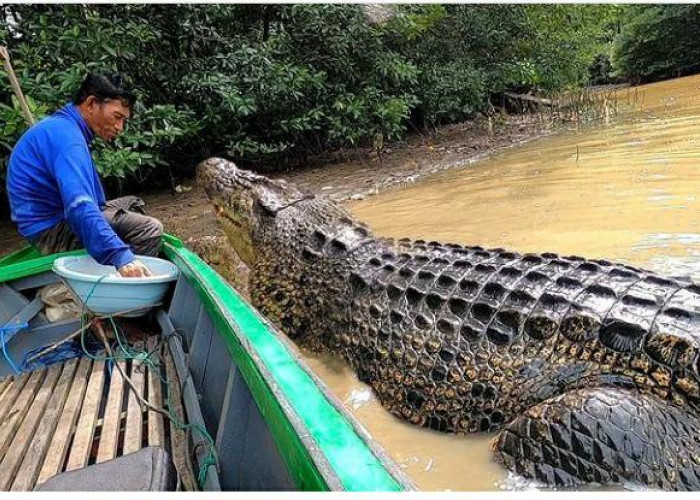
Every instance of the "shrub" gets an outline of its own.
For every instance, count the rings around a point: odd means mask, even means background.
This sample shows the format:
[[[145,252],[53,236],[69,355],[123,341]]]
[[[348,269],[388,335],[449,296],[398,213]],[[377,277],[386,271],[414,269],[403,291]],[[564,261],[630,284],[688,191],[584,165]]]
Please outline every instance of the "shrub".
[[[700,70],[700,5],[640,5],[631,7],[613,49],[613,64],[618,74],[624,78],[639,82],[678,76]]]

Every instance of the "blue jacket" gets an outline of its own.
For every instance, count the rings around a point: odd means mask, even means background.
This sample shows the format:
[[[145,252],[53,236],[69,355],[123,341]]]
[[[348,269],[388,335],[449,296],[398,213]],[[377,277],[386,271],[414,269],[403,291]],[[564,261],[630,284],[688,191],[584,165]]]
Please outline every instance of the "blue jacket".
[[[120,267],[134,260],[133,252],[115,233],[101,212],[105,204],[105,194],[91,156],[89,146],[94,136],[74,104],[69,104],[42,120],[23,134],[15,146],[10,157],[7,174],[7,187],[13,220],[17,225],[21,235],[31,241],[37,238],[41,232],[48,229],[65,220],[91,256],[100,263]]]

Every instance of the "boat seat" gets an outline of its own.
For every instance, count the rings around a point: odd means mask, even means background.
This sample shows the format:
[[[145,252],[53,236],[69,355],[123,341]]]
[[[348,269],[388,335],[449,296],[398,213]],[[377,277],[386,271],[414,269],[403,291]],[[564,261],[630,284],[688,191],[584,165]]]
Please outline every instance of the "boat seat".
[[[80,469],[62,473],[49,479],[35,488],[35,491],[173,491],[177,483],[175,470],[169,455],[163,447],[147,447],[138,451]]]

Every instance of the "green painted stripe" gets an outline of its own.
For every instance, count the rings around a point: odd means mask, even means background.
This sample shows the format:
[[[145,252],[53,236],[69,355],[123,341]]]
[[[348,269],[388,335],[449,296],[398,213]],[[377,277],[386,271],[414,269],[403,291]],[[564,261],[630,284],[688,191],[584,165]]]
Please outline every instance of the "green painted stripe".
[[[41,256],[35,248],[31,247],[27,247],[0,259],[0,283],[25,277],[51,270],[54,260],[60,257],[75,255],[81,255],[86,253],[84,249],[45,256]]]
[[[32,246],[26,246],[26,247],[0,258],[0,283],[29,276],[51,270],[53,263],[57,258],[66,256],[87,254],[84,249],[42,256],[38,250]],[[183,248],[184,246],[180,239],[168,234],[163,235],[164,244],[169,245],[175,248]]]
[[[38,257],[40,256],[39,252],[34,248],[30,246],[28,246],[20,250],[12,253],[0,258],[0,267],[5,266],[28,259]]]
[[[287,398],[287,402],[303,423],[339,478],[344,489],[351,491],[400,491],[404,489],[355,431],[346,417],[333,406],[285,345],[260,317],[258,313],[248,304],[212,269],[195,254],[184,248],[176,248],[166,245],[166,252],[173,261],[180,260],[185,266],[178,266],[197,289],[206,308],[225,339],[260,408],[264,410],[277,444],[282,449],[301,489],[327,489],[327,485],[319,478],[306,449],[284,414],[280,405],[252,360],[242,349],[240,335],[244,337],[257,354],[275,383]]]
[[[0,258],[0,283],[25,277],[51,270],[54,261],[59,257],[87,254],[84,249],[42,256],[36,248],[32,246],[28,246],[24,248]],[[183,243],[177,238],[166,233],[163,237],[164,243],[175,248],[184,248]]]

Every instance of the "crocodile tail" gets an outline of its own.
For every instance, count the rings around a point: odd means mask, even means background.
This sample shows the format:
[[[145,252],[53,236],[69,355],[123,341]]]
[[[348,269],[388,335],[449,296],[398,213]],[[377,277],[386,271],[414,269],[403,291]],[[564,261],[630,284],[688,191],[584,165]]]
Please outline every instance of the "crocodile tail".
[[[512,422],[500,433],[495,442],[496,460],[518,474],[528,478],[559,486],[572,487],[591,482],[603,484],[632,482],[659,489],[677,491],[700,491],[700,445],[696,433],[700,425],[700,415],[686,407],[682,408],[671,402],[631,390],[608,387],[573,391],[548,400],[531,408]]]

